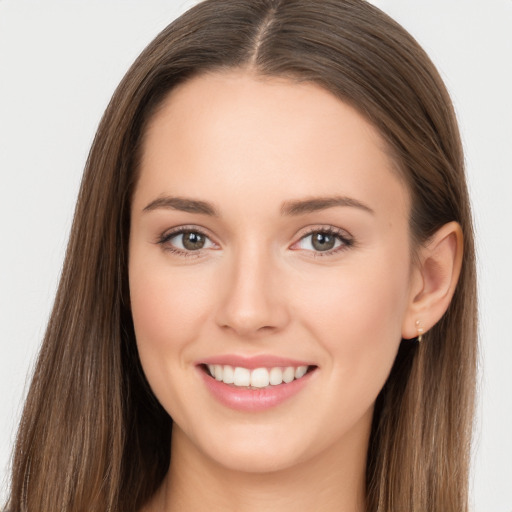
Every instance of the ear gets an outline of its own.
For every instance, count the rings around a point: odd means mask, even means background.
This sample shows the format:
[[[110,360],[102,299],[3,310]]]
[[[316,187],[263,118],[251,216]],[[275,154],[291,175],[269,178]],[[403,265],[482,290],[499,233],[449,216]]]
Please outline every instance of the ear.
[[[402,337],[408,340],[419,335],[419,328],[426,332],[439,321],[448,308],[454,293],[460,273],[463,253],[463,235],[460,225],[456,222],[451,222],[442,226],[419,251],[418,261],[412,271],[410,292],[408,304],[402,327]]]

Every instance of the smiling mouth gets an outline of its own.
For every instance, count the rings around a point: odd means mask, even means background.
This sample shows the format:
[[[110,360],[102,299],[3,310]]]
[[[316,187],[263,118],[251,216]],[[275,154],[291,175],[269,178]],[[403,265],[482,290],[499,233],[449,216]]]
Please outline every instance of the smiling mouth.
[[[250,369],[242,367],[236,367],[229,365],[209,365],[202,365],[205,372],[211,377],[220,382],[240,388],[251,389],[259,389],[291,383],[295,380],[299,380],[316,368],[316,366],[293,366],[265,368],[265,367]]]

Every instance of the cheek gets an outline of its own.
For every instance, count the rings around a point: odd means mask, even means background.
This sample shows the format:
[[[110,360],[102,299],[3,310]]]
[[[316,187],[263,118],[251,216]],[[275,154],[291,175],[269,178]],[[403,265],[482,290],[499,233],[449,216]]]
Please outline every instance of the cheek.
[[[407,295],[408,277],[406,265],[397,266],[389,262],[374,259],[368,261],[368,265],[361,264],[343,267],[336,271],[322,274],[316,272],[313,279],[302,279],[303,293],[298,293],[303,299],[301,305],[305,311],[310,310],[309,318],[321,320],[317,323],[333,333],[351,331],[379,331],[394,327],[396,332],[400,333],[400,321],[405,309]]]
[[[187,397],[191,394],[183,388],[185,381],[183,371],[190,373],[194,367],[190,363],[192,359],[190,349],[193,345],[193,340],[197,339],[205,319],[207,308],[207,288],[203,285],[207,280],[199,280],[195,272],[188,269],[173,268],[168,265],[165,257],[144,256],[133,250],[130,256],[129,278],[131,306],[138,352],[142,367],[149,384],[155,395],[164,408],[177,422],[187,408]]]
[[[204,285],[205,279],[198,279],[198,275],[189,269],[174,269],[165,264],[165,260],[149,263],[135,254],[130,262],[129,281],[132,313],[138,348],[142,362],[151,358],[164,360],[168,356],[175,361],[177,352],[180,359],[184,356],[183,351],[189,342],[197,337],[202,326],[207,311],[208,295]]]
[[[336,275],[325,273],[324,277],[317,273],[315,282],[303,282],[303,301],[299,306],[304,312],[303,318],[307,328],[322,345],[334,375],[342,379],[347,390],[352,389],[355,395],[359,392],[368,394],[368,400],[372,401],[383,385],[392,366],[401,338],[402,319],[406,309],[408,293],[408,272],[406,264],[398,266],[393,262],[402,261],[391,254],[388,258],[368,258],[368,265],[362,264],[360,259],[355,266],[348,265],[338,270]]]

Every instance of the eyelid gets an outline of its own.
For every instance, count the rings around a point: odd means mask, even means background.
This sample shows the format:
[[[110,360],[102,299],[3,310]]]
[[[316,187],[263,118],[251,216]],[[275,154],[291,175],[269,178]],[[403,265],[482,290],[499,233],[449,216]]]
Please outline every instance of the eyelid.
[[[345,230],[331,225],[316,225],[314,226],[309,226],[306,231],[301,233],[297,241],[290,246],[290,250],[299,250],[304,252],[311,253],[311,257],[323,257],[332,256],[349,248],[355,245],[355,241],[351,234]],[[184,233],[194,232],[200,234],[209,240],[215,247],[213,249],[219,248],[219,245],[208,232],[208,230],[196,225],[181,225],[165,231],[157,238],[156,243],[162,246],[164,250],[186,257],[198,257],[203,255],[204,251],[212,250],[212,247],[198,249],[196,250],[186,250],[170,245],[166,245],[171,239]],[[302,240],[315,233],[322,233],[332,235],[338,238],[342,243],[337,247],[323,251],[318,251],[307,249],[295,248]]]
[[[206,229],[196,225],[182,225],[167,230],[157,237],[156,243],[162,246],[163,250],[186,257],[199,257],[207,250],[212,250],[211,247],[194,250],[186,250],[170,245],[166,245],[171,239],[181,234],[193,232],[201,235],[208,239],[216,247],[212,249],[218,248],[219,244],[213,240],[213,237],[208,233]]]
[[[312,257],[322,257],[333,256],[354,246],[355,245],[355,241],[352,235],[345,230],[331,225],[319,225],[315,226],[310,226],[307,231],[302,233],[297,241],[293,243],[290,249],[303,251],[311,254]],[[333,235],[343,242],[339,246],[329,250],[323,251],[317,251],[293,247],[297,245],[303,240],[315,233],[323,233]]]

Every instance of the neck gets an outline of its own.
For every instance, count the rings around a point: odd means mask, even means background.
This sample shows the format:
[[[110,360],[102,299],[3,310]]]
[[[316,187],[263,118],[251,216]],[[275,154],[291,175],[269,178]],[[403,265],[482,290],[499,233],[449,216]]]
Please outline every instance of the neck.
[[[363,512],[365,508],[365,484],[366,456],[369,437],[369,427],[364,435],[349,436],[340,442],[340,446],[331,447],[314,458],[285,469],[264,473],[258,473],[235,471],[220,465],[200,451],[177,425],[173,426],[172,453],[170,469],[158,494],[147,511],[172,512],[198,512],[216,510],[228,512],[258,512],[262,510],[269,512],[309,512],[316,509],[325,512]]]

